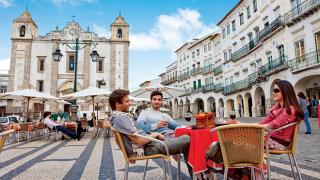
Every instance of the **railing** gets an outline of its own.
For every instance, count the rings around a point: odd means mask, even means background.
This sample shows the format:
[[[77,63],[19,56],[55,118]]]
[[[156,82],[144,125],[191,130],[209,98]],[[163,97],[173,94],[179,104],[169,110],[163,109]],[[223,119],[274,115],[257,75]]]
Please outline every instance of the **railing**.
[[[280,15],[279,17],[274,20],[274,21],[270,23],[270,25],[266,27],[259,32],[259,36],[249,42],[249,43],[242,47],[238,50],[233,53],[232,54],[232,58],[231,56],[232,61],[235,61],[246,55],[249,51],[256,47],[261,41],[273,32],[280,27],[284,25],[284,22],[282,17]]]
[[[218,92],[223,90],[223,84],[221,83],[217,83],[219,84],[215,84],[214,87],[214,92]]]
[[[286,23],[286,24],[291,23],[292,23],[293,20],[310,11],[311,10],[320,6],[320,0],[305,0],[305,1],[301,3],[286,13],[284,15],[284,19]]]
[[[209,83],[211,84],[206,84],[204,87],[204,91],[206,92],[214,90],[215,86],[214,83]]]
[[[191,75],[196,75],[201,73],[202,71],[201,72],[202,68],[198,67],[199,68],[195,68],[191,70]]]
[[[182,81],[190,77],[190,76],[189,72],[186,72],[178,76],[178,81]]]
[[[202,68],[202,74],[204,74],[212,72],[214,70],[213,65],[214,64],[211,64]]]
[[[244,89],[250,88],[249,82],[248,79],[246,79],[233,83],[230,85],[224,87],[224,91],[223,94],[230,94],[237,91]]]
[[[291,68],[292,72],[299,71],[312,67],[316,65],[320,65],[320,50],[316,51],[314,51],[312,52],[299,57],[294,58],[289,61],[289,65]]]
[[[261,40],[268,36],[270,34],[274,31],[280,27],[284,25],[284,21],[282,17],[280,16],[278,17],[269,25],[260,31],[259,32],[259,40]]]
[[[174,77],[170,78],[162,82],[163,85],[166,85],[176,82],[178,78],[177,77]]]
[[[221,65],[213,69],[214,75],[217,75],[223,72],[223,66]]]

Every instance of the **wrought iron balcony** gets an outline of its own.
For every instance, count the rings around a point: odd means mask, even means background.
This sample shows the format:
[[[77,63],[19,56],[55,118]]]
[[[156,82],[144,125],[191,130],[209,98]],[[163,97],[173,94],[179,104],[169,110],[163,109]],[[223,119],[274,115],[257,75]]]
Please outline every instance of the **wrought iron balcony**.
[[[178,81],[182,81],[188,79],[190,77],[190,73],[188,72],[184,72],[186,73],[182,73],[182,74],[178,76]]]
[[[233,93],[239,91],[244,90],[242,89],[247,89],[251,87],[249,84],[249,83],[248,79],[243,79],[245,80],[238,81],[234,83],[233,83],[230,85],[224,87],[223,95],[224,93],[224,95]]]
[[[202,68],[202,74],[206,74],[212,72],[213,72],[214,68],[213,69],[213,64],[211,64]]]
[[[223,72],[223,66],[221,65],[213,69],[214,74],[215,76]]]
[[[320,62],[320,50],[317,51],[314,51],[310,53],[304,55],[290,60],[288,64],[289,64],[290,68],[291,66],[292,73],[296,73],[312,68],[319,68]]]
[[[284,15],[284,19],[286,24],[290,26],[299,21],[300,21],[300,19],[308,16],[312,14],[319,8],[320,8],[320,0],[305,0],[305,1],[301,3],[286,13]]]
[[[191,75],[193,76],[201,73],[202,72],[202,68],[198,67],[199,68],[193,68],[191,71]]]
[[[214,86],[214,90],[212,91],[217,92],[223,91],[223,84],[221,83],[216,84]]]
[[[162,82],[163,85],[168,85],[177,81],[178,79],[176,76],[174,77],[172,77]]]
[[[214,83],[209,83],[211,84],[208,84],[204,86],[203,87],[203,92],[206,92],[213,91],[215,87]]]
[[[232,61],[236,61],[247,54],[253,49],[259,45],[264,39],[268,38],[271,33],[275,31],[280,27],[283,27],[284,23],[282,16],[280,16],[277,18],[266,27],[260,31],[258,36],[254,39],[249,42],[249,43],[242,47],[238,50],[233,53],[232,54]]]

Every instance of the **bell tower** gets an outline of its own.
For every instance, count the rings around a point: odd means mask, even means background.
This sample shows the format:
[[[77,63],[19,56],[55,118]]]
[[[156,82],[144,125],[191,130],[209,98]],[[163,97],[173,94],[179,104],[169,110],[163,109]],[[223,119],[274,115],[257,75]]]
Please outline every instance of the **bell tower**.
[[[110,52],[110,63],[111,67],[110,72],[110,86],[111,90],[114,90],[119,88],[124,89],[128,89],[128,71],[129,67],[128,63],[129,45],[130,44],[129,37],[129,26],[121,15],[120,13],[119,15],[116,19],[111,25]]]
[[[31,58],[32,42],[36,39],[37,35],[37,25],[33,20],[30,12],[26,9],[19,17],[13,20],[12,26],[12,30],[11,41],[12,41],[11,52],[10,71],[9,72],[10,78],[8,87],[8,91],[12,91],[14,90],[27,88],[31,88],[29,80],[30,80],[30,68]]]
[[[116,19],[111,25],[111,41],[129,41],[129,26],[121,15],[119,15]]]

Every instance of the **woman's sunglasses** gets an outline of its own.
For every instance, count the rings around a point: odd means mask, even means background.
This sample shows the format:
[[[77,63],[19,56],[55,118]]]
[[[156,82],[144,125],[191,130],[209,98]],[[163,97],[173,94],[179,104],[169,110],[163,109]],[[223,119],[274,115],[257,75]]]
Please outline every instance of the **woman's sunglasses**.
[[[274,93],[279,93],[280,91],[280,89],[276,88],[274,89],[273,90]]]

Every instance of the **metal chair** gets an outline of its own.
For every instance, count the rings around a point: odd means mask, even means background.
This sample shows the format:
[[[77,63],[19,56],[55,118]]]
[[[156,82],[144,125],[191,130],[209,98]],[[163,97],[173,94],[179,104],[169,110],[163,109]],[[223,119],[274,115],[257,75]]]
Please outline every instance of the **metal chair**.
[[[224,179],[226,180],[228,175],[228,168],[236,168],[251,167],[251,179],[255,179],[254,171],[254,167],[260,169],[261,174],[264,180],[263,168],[264,152],[264,139],[265,127],[261,125],[255,124],[235,124],[231,125],[221,126],[211,130],[211,134],[217,131],[218,136],[222,154],[223,162],[225,168],[224,175]]]
[[[280,128],[269,131],[268,136],[267,134],[266,140],[270,139],[271,133],[284,129],[285,129],[289,127],[294,126],[294,132],[292,141],[287,150],[269,150],[268,143],[266,146],[266,151],[267,165],[268,179],[270,180],[271,178],[270,159],[269,157],[271,153],[272,154],[278,155],[287,154],[289,158],[290,163],[292,172],[295,180],[297,177],[293,166],[295,166],[298,175],[298,179],[301,180],[302,180],[300,171],[295,157],[296,149],[298,138],[298,134],[299,130],[300,122],[294,122],[296,123],[291,123],[287,125]]]
[[[118,131],[115,129],[111,127],[111,129],[114,133],[116,141],[119,147],[123,154],[125,161],[126,164],[125,167],[124,179],[127,180],[128,178],[129,162],[132,161],[146,160],[146,163],[143,176],[143,179],[145,179],[146,173],[148,166],[148,160],[151,159],[156,159],[160,158],[163,159],[163,163],[164,178],[167,179],[165,164],[166,160],[169,166],[169,179],[172,179],[171,164],[171,162],[168,148],[164,142],[159,140],[144,136],[134,134],[137,136],[148,139],[152,141],[155,141],[162,144],[165,147],[166,151],[166,155],[162,154],[159,154],[147,156],[143,155],[139,156],[129,156],[127,153],[124,143],[122,139],[122,134]]]
[[[3,131],[5,132],[0,133],[0,155],[4,146],[4,144],[6,140],[6,139],[9,135],[10,134],[14,132],[14,129],[10,129],[12,130]]]
[[[54,133],[54,138],[57,142],[57,140],[61,140],[61,137],[63,137],[59,135],[59,131],[55,129],[51,129],[51,128],[47,126],[47,127],[49,134],[47,140],[49,140],[52,133],[53,135]]]

